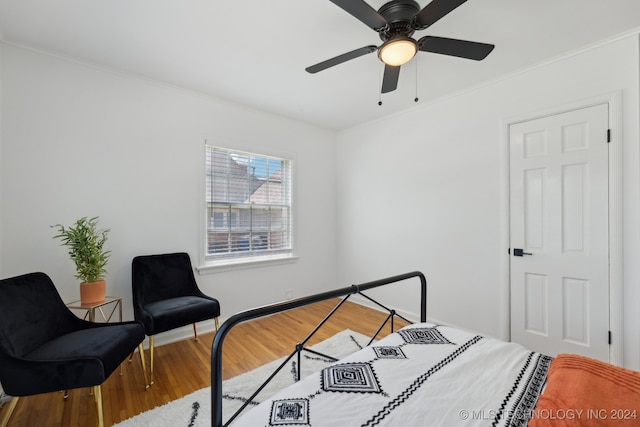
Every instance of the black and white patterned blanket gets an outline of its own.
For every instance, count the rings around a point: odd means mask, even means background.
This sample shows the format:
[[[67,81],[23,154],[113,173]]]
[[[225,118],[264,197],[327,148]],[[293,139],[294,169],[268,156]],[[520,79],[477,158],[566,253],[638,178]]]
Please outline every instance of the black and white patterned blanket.
[[[522,346],[476,335],[453,328],[424,323],[407,327],[351,355],[287,388],[243,415],[233,423],[233,427],[250,426],[394,426],[526,426],[545,383],[551,358],[528,350]]]

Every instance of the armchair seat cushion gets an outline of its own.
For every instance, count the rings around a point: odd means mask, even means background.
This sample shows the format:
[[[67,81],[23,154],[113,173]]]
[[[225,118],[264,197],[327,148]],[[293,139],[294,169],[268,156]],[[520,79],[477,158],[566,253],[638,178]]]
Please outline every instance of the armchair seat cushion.
[[[144,310],[148,315],[145,319],[141,319],[145,325],[145,334],[152,335],[216,317],[220,315],[220,307],[217,300],[196,296],[182,296],[144,304]]]
[[[50,375],[60,376],[60,383],[80,384],[80,387],[100,384],[118,367],[120,363],[130,355],[144,338],[143,326],[136,322],[114,325],[106,324],[100,327],[75,331],[50,340],[28,354],[24,358],[29,361],[48,361],[54,363],[62,360],[66,364],[62,365]],[[77,358],[80,362],[72,367],[67,365],[68,358]],[[81,366],[89,369],[80,369]]]

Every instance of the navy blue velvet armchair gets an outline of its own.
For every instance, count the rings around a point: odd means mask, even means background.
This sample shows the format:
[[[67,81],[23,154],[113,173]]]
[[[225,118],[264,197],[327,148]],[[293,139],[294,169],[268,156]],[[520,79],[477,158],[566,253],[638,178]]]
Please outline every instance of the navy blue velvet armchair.
[[[220,308],[218,300],[206,295],[200,291],[195,280],[194,274],[189,255],[182,252],[177,253],[137,256],[132,260],[132,287],[134,311],[135,318],[143,323],[146,335],[150,337],[150,366],[149,385],[153,384],[154,350],[154,338],[156,334],[192,324],[195,338],[197,340],[196,322],[207,320],[214,318],[217,331]]]
[[[103,419],[101,385],[118,366],[138,347],[143,365],[143,371],[146,379],[142,343],[145,337],[143,326],[139,322],[93,323],[80,319],[67,308],[50,278],[45,273],[32,273],[0,280],[0,381],[6,393],[14,397],[5,412],[2,422],[7,423],[19,397],[84,387],[93,387],[97,406],[98,426],[103,427]]]

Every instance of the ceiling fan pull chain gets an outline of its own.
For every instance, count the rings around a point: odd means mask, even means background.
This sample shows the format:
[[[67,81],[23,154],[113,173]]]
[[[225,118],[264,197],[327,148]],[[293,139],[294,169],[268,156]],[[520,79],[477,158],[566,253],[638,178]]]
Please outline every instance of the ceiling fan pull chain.
[[[379,87],[383,86],[382,85],[382,81],[383,77],[382,78],[383,72],[384,71],[379,71]],[[378,104],[380,107],[382,104],[381,96],[382,94],[381,90],[378,91],[379,95],[379,99]],[[384,65],[383,68],[379,68],[379,70],[384,70]]]
[[[416,102],[416,104],[419,100],[418,95],[418,58],[415,58],[415,95],[414,102]]]

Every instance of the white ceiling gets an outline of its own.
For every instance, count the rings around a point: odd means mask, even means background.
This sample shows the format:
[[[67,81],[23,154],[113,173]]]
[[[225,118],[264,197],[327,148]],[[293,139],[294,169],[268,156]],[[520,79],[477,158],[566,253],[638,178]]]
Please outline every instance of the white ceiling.
[[[596,43],[640,28],[640,0],[469,0],[427,30],[414,34],[416,39],[428,34],[495,44],[497,48],[483,61],[479,62],[422,52],[401,70],[398,90],[382,96],[382,106],[378,106],[382,64],[374,53],[312,75],[304,71],[307,66],[363,46],[381,43],[376,33],[328,0],[0,0],[0,37],[7,43],[26,46],[131,73],[332,129],[344,129],[413,107],[416,90],[422,104]],[[386,0],[368,0],[371,6],[377,10]],[[423,8],[429,0],[417,0]]]

